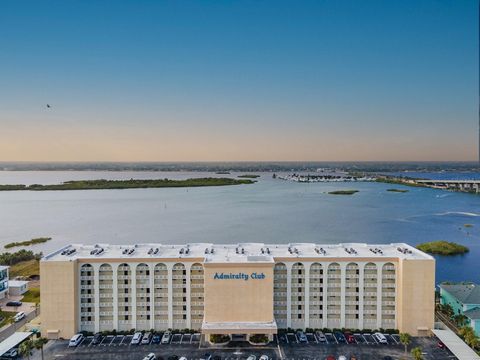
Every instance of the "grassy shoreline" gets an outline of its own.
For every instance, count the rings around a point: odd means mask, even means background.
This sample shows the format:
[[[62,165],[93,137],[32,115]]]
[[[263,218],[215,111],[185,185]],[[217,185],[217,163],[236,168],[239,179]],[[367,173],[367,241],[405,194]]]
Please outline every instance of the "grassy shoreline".
[[[0,191],[16,191],[20,190],[39,191],[74,190],[94,190],[117,189],[153,188],[193,187],[216,186],[225,186],[247,184],[252,184],[256,182],[248,179],[216,178],[192,178],[183,180],[157,179],[148,179],[112,180],[107,180],[103,179],[95,180],[87,180],[69,181],[59,184],[43,185],[39,184],[25,185],[0,185]]]
[[[4,248],[7,249],[15,247],[29,246],[37,244],[44,243],[51,240],[53,238],[49,237],[40,237],[38,238],[34,238],[30,240],[19,242],[14,242],[4,245]]]

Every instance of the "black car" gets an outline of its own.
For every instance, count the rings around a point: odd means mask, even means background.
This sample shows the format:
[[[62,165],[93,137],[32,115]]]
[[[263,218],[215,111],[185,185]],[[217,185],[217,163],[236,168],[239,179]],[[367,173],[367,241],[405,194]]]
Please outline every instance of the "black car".
[[[18,307],[22,305],[22,302],[18,301],[10,301],[6,303],[6,306],[14,307]]]
[[[334,335],[336,338],[338,342],[346,343],[344,342],[346,342],[346,338],[345,337],[342,333],[337,331],[337,332],[334,333]]]
[[[151,343],[154,344],[159,344],[161,340],[161,336],[158,334],[154,334],[152,338],[152,339]]]
[[[96,345],[100,344],[103,339],[103,337],[100,333],[96,333],[94,336],[93,340],[92,341],[92,345]]]

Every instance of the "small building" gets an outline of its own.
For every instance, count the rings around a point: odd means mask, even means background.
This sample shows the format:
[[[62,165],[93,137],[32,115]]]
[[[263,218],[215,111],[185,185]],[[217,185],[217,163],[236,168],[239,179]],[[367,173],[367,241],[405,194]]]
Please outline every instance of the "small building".
[[[8,289],[9,283],[9,266],[0,266],[0,299],[2,299],[6,297]]]
[[[439,284],[440,292],[440,298],[441,304],[451,306],[455,315],[463,315],[467,317],[467,324],[472,327],[476,334],[480,336],[480,287],[478,284],[470,283],[466,283],[462,284]]]
[[[9,283],[9,295],[12,296],[18,296],[23,295],[27,290],[28,292],[28,286],[29,282],[28,281],[14,280],[10,280]]]

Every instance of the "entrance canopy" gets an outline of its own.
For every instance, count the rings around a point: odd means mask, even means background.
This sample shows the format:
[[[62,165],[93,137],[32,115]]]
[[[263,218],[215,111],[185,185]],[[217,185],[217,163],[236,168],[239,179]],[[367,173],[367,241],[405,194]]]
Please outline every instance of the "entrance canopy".
[[[0,343],[0,356],[3,356],[6,352],[15,347],[28,338],[34,333],[31,332],[16,332]]]
[[[205,320],[202,324],[202,333],[209,334],[277,334],[277,325],[275,321],[269,322],[205,322]]]
[[[447,328],[443,329],[433,329],[432,331],[459,360],[480,360],[480,357],[454,333],[454,332]]]

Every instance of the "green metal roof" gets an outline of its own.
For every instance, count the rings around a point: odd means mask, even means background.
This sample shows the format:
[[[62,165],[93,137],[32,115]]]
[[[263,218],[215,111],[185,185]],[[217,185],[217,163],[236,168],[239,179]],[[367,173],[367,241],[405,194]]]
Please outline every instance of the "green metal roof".
[[[480,286],[476,284],[440,284],[439,287],[447,292],[454,297],[459,301],[464,304],[480,304]]]

